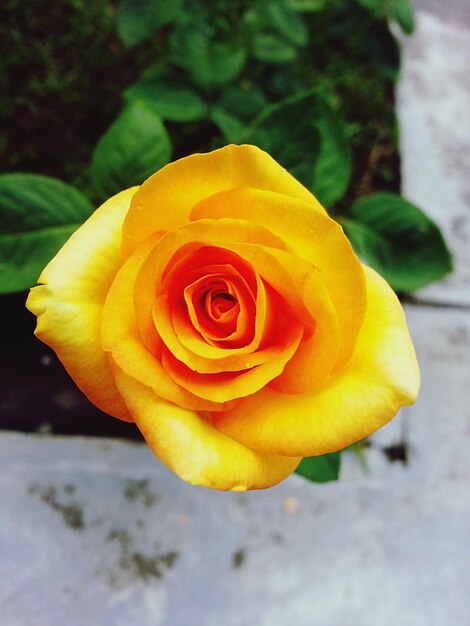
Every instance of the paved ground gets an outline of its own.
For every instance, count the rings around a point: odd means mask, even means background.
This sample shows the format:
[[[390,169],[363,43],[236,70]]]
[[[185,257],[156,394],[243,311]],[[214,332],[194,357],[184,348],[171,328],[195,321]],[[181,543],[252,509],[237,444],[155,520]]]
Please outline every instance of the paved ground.
[[[418,404],[377,435],[366,455],[367,473],[353,454],[345,456],[341,482],[315,486],[295,476],[270,491],[244,494],[225,494],[188,486],[155,461],[151,452],[141,445],[100,440],[4,434],[0,440],[0,530],[2,626],[193,626],[396,626],[468,626],[470,622],[470,503],[468,495],[470,432],[470,406],[464,399],[469,379],[464,367],[470,348],[470,318],[464,311],[448,312],[417,308],[407,311],[422,365],[424,386]],[[404,433],[408,442],[408,465],[389,461],[383,449],[398,443]]]
[[[415,305],[406,309],[421,364],[423,385],[419,402],[374,436],[372,446],[365,451],[366,473],[354,455],[345,455],[341,482],[315,486],[295,476],[270,491],[245,494],[224,494],[185,485],[159,464],[145,446],[115,441],[8,434],[0,435],[0,600],[2,626],[355,626],[470,626],[470,454],[470,398],[469,393],[470,309]],[[442,20],[431,13],[434,3],[420,11],[417,34],[404,44],[404,74],[399,90],[399,114],[401,119],[405,194],[433,214],[445,230],[457,260],[457,272],[450,280],[422,291],[420,298],[447,303],[470,303],[468,241],[470,124],[468,119],[470,88],[464,68],[470,65],[466,19],[454,17],[466,6],[457,1]],[[388,460],[394,450],[407,457],[407,464]]]
[[[448,279],[422,290],[421,297],[437,301],[470,304],[470,36],[470,2],[455,1],[443,4],[431,3],[439,15],[445,10],[447,14],[445,20],[430,12],[419,11],[416,33],[412,37],[403,40],[404,60],[402,75],[397,94],[401,136],[403,188],[403,194],[420,206],[441,225],[454,256],[455,271]]]

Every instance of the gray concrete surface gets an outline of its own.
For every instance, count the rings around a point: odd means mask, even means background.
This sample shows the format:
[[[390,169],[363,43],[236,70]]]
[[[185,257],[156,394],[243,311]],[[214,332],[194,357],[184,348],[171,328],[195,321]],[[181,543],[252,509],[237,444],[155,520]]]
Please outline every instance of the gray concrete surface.
[[[410,38],[402,38],[403,58],[402,76],[397,90],[397,111],[400,123],[403,194],[422,208],[440,225],[454,255],[455,272],[446,279],[420,291],[420,297],[437,301],[470,304],[470,1],[455,1],[447,3],[431,4],[428,9],[418,11],[416,33]],[[444,11],[450,16],[457,11],[468,16],[467,20],[445,20],[429,11],[437,6],[441,7],[436,11],[439,15]]]
[[[363,452],[366,471],[355,454],[345,454],[340,482],[317,486],[295,476],[269,491],[227,495],[184,484],[162,466],[145,446],[108,440],[41,436],[0,433],[0,626],[396,626],[470,626],[470,362],[470,309],[413,306],[406,309],[421,365],[423,385],[418,403],[376,434]],[[467,124],[470,105],[468,24],[455,16],[469,4],[454,0],[441,17],[442,8],[432,1],[419,11],[417,34],[404,42],[404,72],[398,91],[405,195],[428,211],[443,227],[456,258],[457,272],[446,281],[421,291],[420,297],[437,302],[469,304],[469,176],[470,132]],[[390,460],[392,452],[406,454],[407,464]]]
[[[91,439],[31,436],[5,433],[0,437],[0,537],[2,626],[194,626],[395,626],[468,626],[470,620],[470,505],[468,477],[470,473],[470,410],[467,369],[470,346],[470,316],[465,312],[413,307],[407,313],[420,358],[424,383],[419,402],[374,436],[371,447],[365,450],[366,472],[354,454],[345,454],[341,482],[317,486],[294,476],[272,490],[242,494],[226,494],[188,486],[165,469],[144,445]],[[404,434],[408,444],[408,465],[389,461],[383,449],[398,443]]]

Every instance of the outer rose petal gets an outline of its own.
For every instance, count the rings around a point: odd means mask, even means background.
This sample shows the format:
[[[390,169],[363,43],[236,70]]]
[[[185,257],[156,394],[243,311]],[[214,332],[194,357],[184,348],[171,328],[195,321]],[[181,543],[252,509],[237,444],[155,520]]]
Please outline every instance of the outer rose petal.
[[[123,234],[123,253],[125,258],[150,235],[154,232],[171,230],[188,222],[191,208],[201,200],[221,191],[247,187],[270,190],[303,200],[316,210],[325,213],[323,208],[312,194],[266,153],[254,146],[248,145],[237,146],[231,145],[206,154],[195,154],[169,164],[145,181],[136,195],[124,223]],[[234,214],[228,217],[238,217]]]
[[[301,459],[297,457],[285,457],[257,452],[222,434],[192,411],[184,409],[158,398],[150,388],[127,376],[116,367],[115,371],[116,383],[136,423],[156,455],[181,478],[190,483],[221,490],[244,491],[248,489],[260,489],[272,486],[283,480],[294,471]]]
[[[266,388],[247,398],[231,411],[213,414],[213,422],[219,430],[250,447],[267,453],[308,456],[319,455],[338,450],[370,434],[388,422],[402,406],[414,403],[419,389],[419,371],[413,346],[410,339],[403,310],[395,294],[384,280],[373,270],[364,266],[368,291],[368,305],[365,319],[352,358],[342,370],[328,382],[324,388],[311,395],[284,395]]]
[[[38,319],[35,334],[55,351],[67,370],[79,387],[92,402],[105,412],[126,421],[132,421],[115,385],[106,354],[101,346],[100,331],[103,305],[112,281],[122,263],[120,251],[122,224],[133,196],[138,188],[134,187],[115,195],[107,201],[78,229],[44,270],[38,280],[42,284],[31,290],[26,306]]]

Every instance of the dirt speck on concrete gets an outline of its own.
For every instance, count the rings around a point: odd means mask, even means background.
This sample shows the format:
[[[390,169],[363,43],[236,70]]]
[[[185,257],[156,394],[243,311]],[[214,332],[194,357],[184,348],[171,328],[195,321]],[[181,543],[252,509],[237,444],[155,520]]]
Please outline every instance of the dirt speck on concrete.
[[[67,525],[74,529],[79,530],[84,527],[83,514],[82,510],[76,501],[67,502],[63,502],[58,493],[58,488],[53,486],[48,486],[33,484],[28,489],[29,494],[38,496],[41,501],[49,505],[55,511],[61,514],[64,521]],[[68,499],[75,489],[73,485],[67,484],[62,489],[64,495]]]
[[[124,489],[124,497],[131,502],[141,502],[148,508],[153,506],[159,501],[159,496],[150,490],[148,479],[137,480],[131,479],[127,479]]]
[[[245,560],[245,551],[242,549],[237,549],[239,550],[235,551],[232,557],[232,563],[233,567],[237,569],[241,567],[244,564]]]

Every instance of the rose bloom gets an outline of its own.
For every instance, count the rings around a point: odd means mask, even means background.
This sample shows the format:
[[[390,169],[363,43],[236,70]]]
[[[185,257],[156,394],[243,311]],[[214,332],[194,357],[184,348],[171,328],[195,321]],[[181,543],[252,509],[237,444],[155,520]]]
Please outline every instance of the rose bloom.
[[[332,220],[312,194],[262,150],[248,145],[226,147],[207,154],[196,154],[165,166],[142,184],[108,199],[74,234],[44,270],[26,305],[38,317],[36,335],[54,350],[78,386],[98,408],[124,421],[134,421],[157,456],[184,480],[216,489],[237,491],[270,487],[292,474],[302,457],[333,452],[365,437],[389,421],[402,406],[414,403],[419,388],[419,370],[402,308],[393,291],[379,275],[359,261],[339,224]]]

